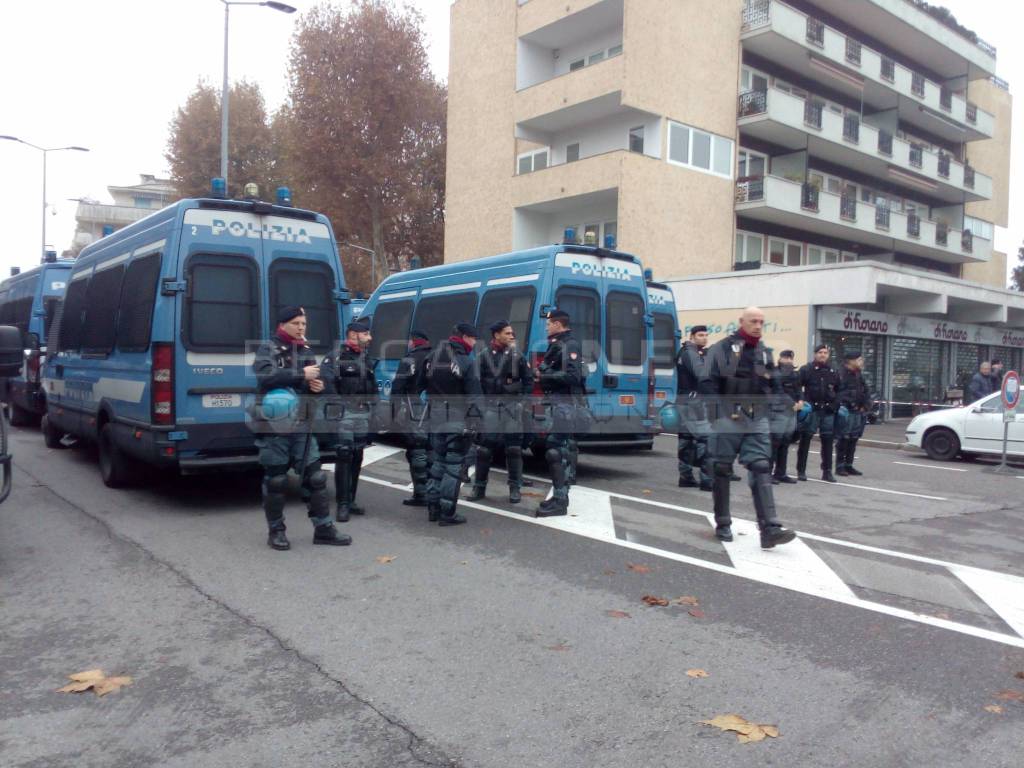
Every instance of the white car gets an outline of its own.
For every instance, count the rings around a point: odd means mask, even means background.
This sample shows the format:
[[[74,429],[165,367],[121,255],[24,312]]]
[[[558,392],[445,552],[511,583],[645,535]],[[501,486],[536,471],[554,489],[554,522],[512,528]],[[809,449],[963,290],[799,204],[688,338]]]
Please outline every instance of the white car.
[[[947,461],[955,459],[958,455],[966,457],[977,455],[1001,455],[1004,431],[1003,412],[1000,393],[998,392],[963,407],[925,413],[914,418],[906,428],[906,439],[908,444],[925,450],[931,459]],[[1024,414],[1017,413],[1013,422],[1009,422],[1007,449],[1008,456],[1024,457]]]

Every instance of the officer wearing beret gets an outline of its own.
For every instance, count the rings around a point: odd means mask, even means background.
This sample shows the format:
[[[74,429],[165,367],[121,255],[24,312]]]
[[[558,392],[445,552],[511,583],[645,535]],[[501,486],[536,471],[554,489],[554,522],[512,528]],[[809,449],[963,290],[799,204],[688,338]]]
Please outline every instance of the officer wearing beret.
[[[835,415],[839,407],[839,376],[829,363],[830,351],[827,345],[821,344],[815,348],[814,359],[799,369],[799,381],[803,400],[811,405],[813,409],[801,425],[797,459],[798,480],[807,481],[806,470],[811,441],[816,432],[820,434],[822,481],[837,482],[832,472]]]
[[[478,374],[470,358],[479,335],[475,327],[467,323],[457,323],[449,338],[438,345],[426,362],[425,380],[429,401],[429,421],[433,459],[430,466],[430,480],[427,493],[428,509],[428,520],[437,522],[441,526],[451,526],[466,523],[466,518],[456,512],[462,478],[462,466],[472,441],[472,434],[482,415],[482,393]]]
[[[836,450],[836,474],[842,476],[860,476],[864,474],[853,466],[857,443],[862,436],[864,431],[868,413],[872,405],[872,399],[863,375],[864,358],[859,350],[849,350],[844,356],[844,366],[840,372],[839,395],[840,404],[847,409],[846,419],[837,426],[838,440]]]
[[[533,374],[524,356],[517,350],[514,330],[508,321],[500,320],[490,325],[490,344],[476,355],[475,362],[485,400],[483,431],[478,434],[474,481],[470,498],[476,500],[484,498],[494,453],[500,448],[504,449],[508,470],[509,502],[515,504],[520,502],[523,473],[522,433],[524,397],[531,392],[533,385]]]
[[[361,319],[346,326],[346,338],[321,362],[321,374],[331,399],[332,411],[329,418],[336,423],[335,441],[336,457],[335,473],[336,517],[337,522],[347,522],[351,515],[363,515],[366,511],[355,503],[355,499],[364,451],[370,441],[371,419],[378,400],[378,394],[374,372],[376,361],[368,358],[367,352],[371,339],[370,327]]]
[[[258,405],[253,419],[258,422],[259,435],[255,443],[259,449],[259,462],[263,470],[262,492],[263,506],[269,529],[268,545],[275,550],[289,550],[290,544],[285,533],[284,509],[288,484],[287,475],[289,468],[294,468],[301,479],[304,494],[308,497],[308,514],[314,525],[314,544],[333,545],[349,545],[352,538],[337,531],[330,516],[326,474],[321,468],[317,443],[311,432],[312,425],[302,428],[302,421],[289,420],[283,433],[271,431],[268,421],[260,416]],[[255,355],[253,366],[260,397],[275,389],[286,389],[301,397],[322,394],[325,388],[315,356],[305,340],[307,325],[305,312],[301,307],[289,306],[279,311],[276,337],[261,344]],[[301,406],[300,412],[309,409]]]
[[[797,480],[787,475],[788,453],[797,424],[797,413],[803,405],[799,382],[799,376],[794,365],[794,351],[784,349],[779,356],[779,362],[775,371],[778,393],[776,406],[773,413],[772,436],[772,484],[795,484]]]
[[[676,357],[677,381],[677,405],[681,419],[677,443],[677,451],[679,478],[678,487],[698,487],[705,491],[712,491],[712,482],[707,447],[710,430],[704,398],[711,393],[705,357],[708,335],[707,326],[696,325],[690,328],[689,338],[680,348]],[[699,472],[699,484],[692,471],[695,466]]]
[[[427,409],[421,398],[426,389],[425,376],[426,362],[432,354],[431,343],[426,334],[417,330],[411,330],[406,354],[401,361],[392,384],[391,397],[395,410],[396,425],[406,439],[406,455],[413,487],[413,496],[403,500],[403,504],[409,506],[427,506],[427,487],[429,480],[429,436],[426,419]]]

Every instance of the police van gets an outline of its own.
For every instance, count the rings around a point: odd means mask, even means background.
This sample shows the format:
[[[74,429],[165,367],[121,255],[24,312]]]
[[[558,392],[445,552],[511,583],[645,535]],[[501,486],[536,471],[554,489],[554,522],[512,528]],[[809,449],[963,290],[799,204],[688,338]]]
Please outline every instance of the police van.
[[[489,324],[506,319],[514,327],[518,348],[526,354],[535,370],[547,346],[545,316],[556,307],[569,313],[574,336],[580,341],[588,372],[586,383],[589,404],[596,424],[589,434],[580,437],[581,445],[651,447],[654,422],[650,410],[653,386],[646,345],[650,317],[642,266],[638,257],[609,248],[576,244],[574,233],[568,229],[565,243],[392,274],[373,292],[362,312],[372,318],[371,356],[378,358],[377,377],[383,400],[387,400],[396,369],[405,353],[410,329],[423,331],[434,345],[449,337],[455,322],[475,323],[485,338]],[[546,429],[535,410],[534,434],[542,435]]]
[[[681,344],[681,333],[678,323],[678,315],[673,293],[670,287],[662,283],[653,282],[648,269],[645,274],[647,288],[648,306],[654,322],[650,325],[649,343],[651,362],[654,374],[654,406],[658,409],[667,404],[675,402],[677,387],[677,371],[675,365],[676,354]]]
[[[326,352],[346,321],[348,296],[331,225],[324,215],[290,207],[290,192],[280,187],[277,205],[257,200],[184,199],[84,248],[69,276],[67,291],[54,326],[43,378],[48,406],[42,427],[47,446],[58,447],[65,433],[97,443],[102,480],[112,488],[129,482],[139,462],[185,473],[256,464],[257,452],[245,413],[257,390],[252,365],[257,344],[274,333],[276,312],[288,305],[304,306],[308,319],[310,344],[319,353]]]
[[[19,373],[13,376],[0,378],[0,398],[8,405],[11,424],[15,426],[37,425],[45,409],[45,399],[41,386],[41,368],[46,351],[46,341],[56,308],[63,295],[74,260],[57,260],[56,251],[47,251],[41,265],[21,273],[12,268],[12,276],[0,284],[0,325],[14,326],[21,332],[24,362]]]

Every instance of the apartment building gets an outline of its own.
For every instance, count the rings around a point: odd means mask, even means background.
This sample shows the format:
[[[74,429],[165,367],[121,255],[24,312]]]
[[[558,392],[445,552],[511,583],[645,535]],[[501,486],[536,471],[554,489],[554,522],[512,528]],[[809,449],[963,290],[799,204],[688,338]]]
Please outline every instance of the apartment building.
[[[917,0],[457,0],[452,5],[446,240],[446,260],[459,260],[561,240],[566,228],[602,243],[609,234],[675,288],[683,325],[701,322],[727,333],[742,306],[756,302],[768,308],[773,346],[794,348],[801,358],[818,341],[866,352],[869,376],[878,395],[900,403],[942,399],[981,358],[997,356],[1018,367],[1024,342],[1024,297],[1005,290],[1006,256],[993,249],[993,228],[1007,225],[1011,98],[1006,84],[996,78],[996,50]]]
[[[140,174],[140,183],[135,185],[113,185],[107,187],[114,204],[106,204],[95,200],[83,198],[79,200],[76,212],[76,224],[71,253],[76,254],[89,244],[164,207],[178,198],[169,179],[161,179],[149,174]]]

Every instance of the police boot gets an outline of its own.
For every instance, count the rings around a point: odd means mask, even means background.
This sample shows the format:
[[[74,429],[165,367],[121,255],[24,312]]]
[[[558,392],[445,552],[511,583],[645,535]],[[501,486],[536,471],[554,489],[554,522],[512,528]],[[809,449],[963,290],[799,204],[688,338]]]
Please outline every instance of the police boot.
[[[360,449],[354,452],[352,466],[352,483],[349,510],[351,515],[365,515],[365,509],[355,502],[364,454],[364,450]]]
[[[727,542],[733,541],[733,534],[731,528],[730,502],[731,464],[715,463],[712,492],[714,513],[716,526],[715,535],[719,540]]]
[[[349,522],[351,511],[352,485],[352,471],[351,456],[347,456],[343,459],[340,452],[336,462],[334,475],[335,485],[336,507],[336,521],[340,523]]]
[[[849,473],[846,464],[846,455],[849,441],[841,438],[836,443],[836,457],[835,474],[841,476],[847,476]]]
[[[479,500],[484,498],[486,494],[486,490],[493,454],[491,448],[484,446],[478,446],[476,452],[475,471],[475,475],[468,499],[473,500]]]
[[[562,452],[555,448],[550,448],[544,453],[552,479],[553,491],[552,497],[546,500],[539,505],[535,513],[536,517],[546,517],[563,516],[567,514],[568,498],[568,488],[565,464],[562,459]]]
[[[262,485],[262,503],[269,529],[268,544],[273,549],[282,551],[290,549],[290,544],[285,534],[286,528],[283,513],[285,505],[285,495],[288,483],[286,474],[281,474],[264,478]]]
[[[508,472],[509,500],[513,505],[521,502],[521,495],[520,488],[523,481],[523,463],[522,448],[518,446],[515,446],[506,448],[506,459]]]
[[[440,505],[434,502],[427,502],[428,512],[428,522],[438,522],[441,514]]]
[[[422,507],[427,506],[427,502],[425,496],[414,494],[412,497],[402,500],[402,504],[407,506]]]
[[[777,518],[769,470],[768,461],[760,460],[752,463],[750,469],[752,482],[751,489],[760,532],[760,541],[762,549],[768,549],[792,541],[795,537],[795,532],[784,528]]]
[[[862,472],[854,468],[853,464],[855,455],[856,448],[859,438],[854,438],[847,441],[847,445],[845,457],[845,464],[848,475],[855,476],[863,476]]]
[[[826,482],[835,483],[838,482],[832,473],[833,451],[833,437],[821,437],[821,458],[822,480]]]
[[[459,525],[467,522],[466,518],[457,512],[453,503],[449,509],[447,504],[440,507],[440,513],[438,519],[438,525],[443,527]]]
[[[798,445],[797,460],[797,473],[799,481],[807,481],[806,469],[809,455],[810,445],[810,438],[802,434]]]
[[[314,532],[313,545],[349,546],[352,541],[351,537],[346,534],[338,532],[334,524],[330,522],[315,527]]]

